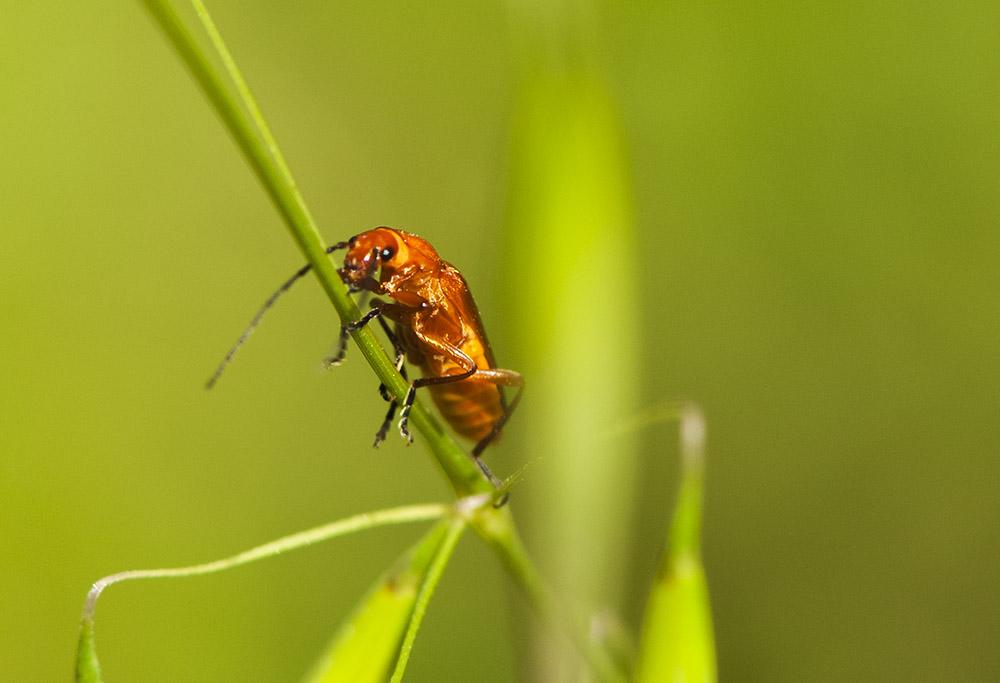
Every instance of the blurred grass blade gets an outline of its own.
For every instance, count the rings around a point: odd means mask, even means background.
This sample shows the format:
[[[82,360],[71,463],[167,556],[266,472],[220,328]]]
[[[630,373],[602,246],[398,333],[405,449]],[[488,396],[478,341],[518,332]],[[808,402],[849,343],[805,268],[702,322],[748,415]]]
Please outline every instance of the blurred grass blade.
[[[608,658],[611,664],[620,672],[630,672],[634,670],[638,647],[636,641],[634,632],[624,624],[618,614],[609,609],[601,613],[596,614],[591,620],[589,632],[590,639]]]
[[[195,576],[213,573],[232,568],[335,537],[384,525],[427,520],[439,518],[450,510],[449,506],[438,504],[430,504],[395,508],[358,515],[278,539],[227,558],[189,567],[126,571],[103,578],[96,582],[89,592],[82,615],[76,666],[76,680],[89,683],[99,683],[101,679],[94,641],[94,618],[97,602],[104,589],[118,582],[143,578],[161,578]]]
[[[667,544],[647,602],[640,645],[639,659],[635,679],[636,683],[659,683],[666,681],[681,683],[714,683],[717,679],[715,649],[707,581],[700,555],[700,540],[704,461],[704,419],[699,409],[691,403],[680,408],[681,456],[681,484]]]
[[[385,575],[381,578],[341,628],[304,683],[381,683],[387,679],[395,664],[398,671],[400,663],[406,668],[401,646],[411,630],[415,633],[414,620],[419,626],[418,598],[425,596],[419,616],[426,605],[425,587],[433,575],[435,585],[443,565],[438,566],[441,556],[446,561],[457,537],[466,524],[464,520],[454,518],[438,523]],[[408,643],[412,647],[412,637],[407,637]]]
[[[390,683],[400,683],[402,679],[417,634],[428,604],[446,565],[451,556],[459,538],[467,525],[466,520],[455,516],[448,524],[447,533],[440,543],[421,585],[402,646],[400,649],[396,667]]]
[[[516,365],[528,379],[531,407],[518,416],[518,431],[511,434],[524,460],[539,460],[531,487],[523,498],[542,570],[557,588],[572,623],[590,625],[593,615],[622,602],[636,479],[637,450],[630,434],[610,442],[598,442],[594,434],[620,415],[633,411],[638,388],[639,292],[636,272],[642,250],[635,244],[630,171],[618,106],[601,70],[596,6],[587,0],[570,3],[510,2],[509,7],[520,80],[511,117],[503,274],[507,308],[512,321],[504,345],[516,350]],[[579,682],[584,665],[575,649],[538,631],[531,640],[529,677],[551,683]],[[605,664],[595,674],[604,681],[621,675],[612,656],[591,639],[590,648]]]
[[[607,443],[595,440],[595,433],[619,415],[632,411],[637,390],[638,298],[634,267],[609,265],[641,252],[634,247],[627,167],[615,104],[600,80],[589,73],[538,72],[526,77],[511,126],[510,173],[508,196],[505,284],[511,317],[518,321],[507,334],[517,351],[517,365],[530,380],[532,409],[518,416],[519,429],[511,434],[525,460],[538,460],[532,488],[524,497],[543,569],[568,603],[573,619],[586,624],[594,612],[620,602],[624,591],[623,558],[628,554],[630,514],[635,489],[637,453],[631,434]],[[579,653],[542,635],[533,654],[533,678],[554,682],[578,680]]]

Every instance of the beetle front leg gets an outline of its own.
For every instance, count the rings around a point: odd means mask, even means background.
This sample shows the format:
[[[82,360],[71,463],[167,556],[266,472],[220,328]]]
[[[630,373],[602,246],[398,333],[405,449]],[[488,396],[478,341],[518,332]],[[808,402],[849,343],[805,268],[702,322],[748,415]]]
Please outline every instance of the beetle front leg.
[[[350,333],[362,328],[366,325],[373,319],[381,315],[381,309],[377,308],[373,308],[357,321],[341,325],[338,340],[337,350],[334,355],[324,359],[323,363],[324,367],[329,368],[335,367],[340,365],[345,357],[348,340]]]
[[[347,325],[341,323],[336,350],[334,354],[324,359],[322,362],[323,367],[329,369],[340,365],[346,354],[347,345],[350,332]]]

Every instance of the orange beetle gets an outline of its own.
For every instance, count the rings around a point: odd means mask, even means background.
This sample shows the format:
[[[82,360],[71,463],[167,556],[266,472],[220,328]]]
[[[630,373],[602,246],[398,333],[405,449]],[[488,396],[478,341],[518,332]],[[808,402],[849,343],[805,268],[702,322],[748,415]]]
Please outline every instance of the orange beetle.
[[[345,248],[344,266],[337,271],[353,293],[363,291],[389,297],[390,301],[372,300],[372,309],[356,322],[342,325],[337,354],[326,363],[336,366],[343,358],[349,333],[378,318],[396,350],[396,367],[405,375],[403,357],[421,370],[423,376],[412,381],[403,400],[390,396],[383,385],[380,393],[392,404],[376,436],[375,445],[384,439],[397,407],[401,407],[399,425],[402,436],[413,441],[406,426],[417,388],[427,387],[441,414],[459,435],[477,442],[471,453],[490,480],[498,483],[478,457],[499,434],[520,399],[524,384],[522,375],[512,370],[497,368],[482,321],[465,279],[455,267],[443,260],[426,240],[400,230],[380,226],[327,248],[327,254]],[[207,386],[211,387],[278,296],[311,269],[306,264],[269,299],[227,355]],[[517,387],[517,393],[508,406],[502,391],[503,386]],[[396,324],[393,332],[386,319]]]

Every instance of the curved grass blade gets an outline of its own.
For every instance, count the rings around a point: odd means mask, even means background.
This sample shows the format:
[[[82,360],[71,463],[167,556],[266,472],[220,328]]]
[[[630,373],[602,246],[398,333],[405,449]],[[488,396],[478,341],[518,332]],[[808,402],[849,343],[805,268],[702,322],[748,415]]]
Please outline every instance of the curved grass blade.
[[[451,510],[451,506],[440,504],[429,504],[390,509],[358,515],[281,538],[227,558],[189,567],[126,571],[103,578],[95,583],[88,594],[82,617],[76,665],[76,680],[82,683],[98,683],[102,680],[94,642],[94,618],[97,601],[104,589],[121,581],[144,578],[160,578],[194,576],[219,572],[294,549],[347,534],[384,525],[428,520],[439,518]]]

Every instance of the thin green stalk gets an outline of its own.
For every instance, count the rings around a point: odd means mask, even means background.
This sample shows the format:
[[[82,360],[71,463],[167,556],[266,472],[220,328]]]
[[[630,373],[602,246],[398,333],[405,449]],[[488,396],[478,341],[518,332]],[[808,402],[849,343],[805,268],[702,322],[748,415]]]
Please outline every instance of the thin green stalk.
[[[210,101],[274,203],[343,322],[357,321],[360,313],[325,250],[325,245],[285,163],[278,147],[245,83],[202,4],[193,0],[198,15],[234,85],[222,79],[197,41],[185,27],[174,9],[164,0],[142,0]],[[478,469],[451,438],[429,411],[418,401],[410,414],[410,423],[426,440],[439,466],[460,497],[490,490],[490,484],[483,479]],[[352,333],[361,351],[379,378],[395,396],[403,396],[408,387],[371,329],[365,327]]]
[[[571,618],[561,609],[557,600],[528,554],[507,507],[500,510],[484,508],[475,518],[474,528],[481,537],[493,550],[543,623],[554,631],[565,633],[597,674],[600,681],[611,682],[624,682],[627,678],[626,673],[620,669],[615,660],[603,645],[595,643],[584,629],[574,624]]]
[[[293,190],[296,202],[302,206],[311,225],[312,220],[285,160],[258,106],[215,25],[201,0],[191,0],[199,17],[219,55],[243,102],[246,106],[253,122],[259,132],[268,152],[271,156],[284,183]]]

